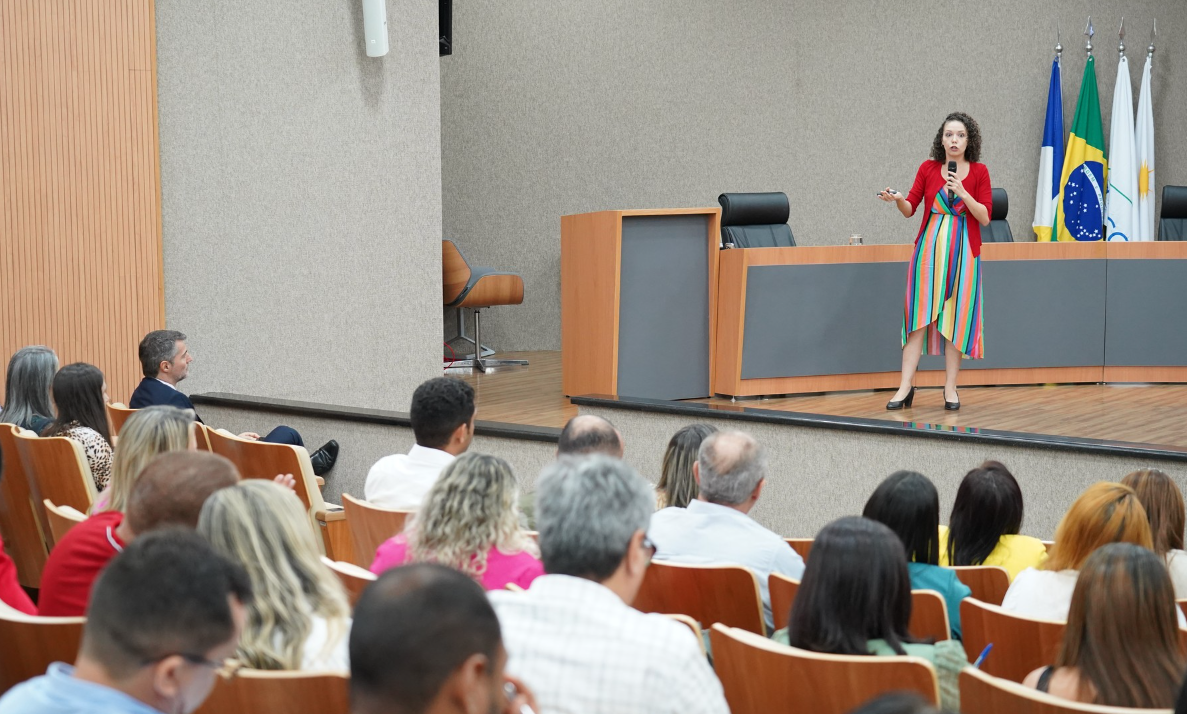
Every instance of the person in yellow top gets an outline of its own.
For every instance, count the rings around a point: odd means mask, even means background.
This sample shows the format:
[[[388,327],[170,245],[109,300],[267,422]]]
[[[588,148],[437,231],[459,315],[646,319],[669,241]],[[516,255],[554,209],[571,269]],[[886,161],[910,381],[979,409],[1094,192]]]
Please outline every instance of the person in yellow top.
[[[949,521],[950,526],[939,526],[939,565],[946,566],[984,565],[1002,567],[1007,570],[1011,581],[1024,569],[1037,566],[1047,558],[1046,548],[1039,539],[1019,534],[1023,516],[1023,497],[1017,481],[1002,463],[990,460],[967,473],[959,487]]]

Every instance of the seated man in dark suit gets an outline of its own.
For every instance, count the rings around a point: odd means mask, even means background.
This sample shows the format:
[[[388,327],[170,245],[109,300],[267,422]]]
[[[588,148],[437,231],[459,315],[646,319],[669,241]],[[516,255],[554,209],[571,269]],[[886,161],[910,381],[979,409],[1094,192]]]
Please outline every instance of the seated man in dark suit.
[[[144,377],[132,394],[128,407],[135,409],[156,405],[164,405],[193,410],[194,406],[189,398],[178,390],[176,385],[188,375],[188,366],[194,360],[188,351],[185,334],[174,330],[157,330],[147,334],[139,344],[139,357]],[[278,426],[263,437],[253,432],[245,432],[238,435],[242,438],[274,443],[305,446],[298,431],[287,426]],[[330,440],[310,455],[314,473],[320,476],[328,472],[333,466],[338,456],[339,446],[335,440]],[[204,423],[197,415],[195,410],[196,421]]]

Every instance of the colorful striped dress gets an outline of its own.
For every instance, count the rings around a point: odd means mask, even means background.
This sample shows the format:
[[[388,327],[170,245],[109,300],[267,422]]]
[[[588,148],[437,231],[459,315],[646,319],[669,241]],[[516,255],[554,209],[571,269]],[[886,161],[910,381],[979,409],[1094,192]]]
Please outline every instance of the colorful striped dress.
[[[968,358],[978,359],[983,357],[982,325],[982,301],[980,259],[970,242],[969,223],[963,200],[958,196],[950,206],[946,191],[940,189],[935,194],[927,217],[915,244],[915,250],[908,268],[902,343],[904,348],[909,334],[919,329],[928,328],[923,350],[928,355],[944,355],[945,338],[950,341]]]

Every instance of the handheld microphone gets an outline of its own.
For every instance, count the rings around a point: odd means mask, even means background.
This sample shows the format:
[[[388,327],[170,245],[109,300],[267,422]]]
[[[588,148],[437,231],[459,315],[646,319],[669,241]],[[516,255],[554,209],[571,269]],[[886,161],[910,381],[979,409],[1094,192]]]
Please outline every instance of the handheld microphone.
[[[949,174],[955,174],[957,170],[957,166],[956,162],[949,160],[947,168]],[[954,191],[950,190],[948,192],[948,200],[950,204],[954,201],[955,196]]]

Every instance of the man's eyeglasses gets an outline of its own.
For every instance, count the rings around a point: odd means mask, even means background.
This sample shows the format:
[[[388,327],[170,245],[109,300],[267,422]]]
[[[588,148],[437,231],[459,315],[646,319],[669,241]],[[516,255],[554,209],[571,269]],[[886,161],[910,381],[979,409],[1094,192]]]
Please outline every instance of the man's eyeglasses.
[[[241,661],[234,658],[226,658],[222,660],[211,660],[197,654],[176,652],[164,654],[141,662],[142,666],[154,664],[172,656],[178,656],[192,664],[212,668],[217,675],[226,679],[234,678],[244,665]]]
[[[649,559],[654,557],[657,550],[655,545],[646,534],[644,536],[641,543],[641,547],[648,552]]]

